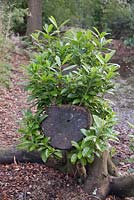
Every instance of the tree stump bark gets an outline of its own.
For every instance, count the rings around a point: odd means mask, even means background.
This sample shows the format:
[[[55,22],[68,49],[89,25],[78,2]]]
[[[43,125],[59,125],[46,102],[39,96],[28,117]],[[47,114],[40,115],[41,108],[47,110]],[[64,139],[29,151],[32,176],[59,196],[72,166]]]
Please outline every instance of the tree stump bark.
[[[99,197],[101,199],[105,199],[106,197],[109,193],[109,180],[107,164],[108,159],[108,155],[109,155],[108,151],[105,151],[102,156],[101,158],[97,158],[97,156],[92,164],[87,166],[88,171],[88,175],[86,181],[85,179],[84,187],[83,185],[84,190],[92,196],[92,199],[96,199],[96,197]]]
[[[90,112],[83,108],[83,107],[67,105],[62,105],[60,106],[53,106],[51,107],[46,109],[46,113],[48,116],[42,123],[41,125],[44,135],[51,138],[51,142],[50,143],[52,147],[57,148],[63,150],[68,150],[72,148],[71,141],[79,142],[84,136],[81,132],[80,130],[83,128],[85,129],[90,128],[90,127],[92,123],[92,118]]]

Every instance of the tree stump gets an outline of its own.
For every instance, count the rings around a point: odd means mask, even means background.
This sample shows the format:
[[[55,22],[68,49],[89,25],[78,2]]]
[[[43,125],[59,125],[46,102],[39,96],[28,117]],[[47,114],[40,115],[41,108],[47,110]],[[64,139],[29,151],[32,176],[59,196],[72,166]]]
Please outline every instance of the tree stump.
[[[42,122],[41,127],[43,131],[44,135],[51,138],[50,145],[55,148],[57,148],[63,150],[68,150],[72,148],[71,140],[77,142],[83,139],[83,133],[82,135],[81,130],[82,128],[86,129],[90,127],[92,123],[92,118],[90,112],[83,108],[83,107],[68,105],[62,105],[60,106],[53,106],[46,109],[46,114],[49,116]]]

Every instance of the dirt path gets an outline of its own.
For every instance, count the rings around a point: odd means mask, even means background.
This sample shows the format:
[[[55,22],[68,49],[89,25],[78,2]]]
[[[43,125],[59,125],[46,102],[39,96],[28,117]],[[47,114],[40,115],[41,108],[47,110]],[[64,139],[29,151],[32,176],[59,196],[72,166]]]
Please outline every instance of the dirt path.
[[[27,63],[27,59],[26,57],[21,55],[22,54],[13,54],[12,56],[11,63],[12,65],[10,81],[11,82],[10,87],[9,89],[5,88],[0,88],[0,136],[1,146],[4,145],[9,145],[15,143],[19,135],[17,131],[19,122],[22,117],[22,112],[27,106],[27,96],[22,85],[21,85],[24,80],[24,75],[20,66],[23,64]]]

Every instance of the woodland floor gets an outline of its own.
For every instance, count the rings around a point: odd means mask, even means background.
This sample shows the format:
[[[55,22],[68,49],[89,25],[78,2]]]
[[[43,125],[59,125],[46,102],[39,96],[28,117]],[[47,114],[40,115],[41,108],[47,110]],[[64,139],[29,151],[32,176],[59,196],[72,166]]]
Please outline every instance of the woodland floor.
[[[0,165],[0,200],[87,200],[92,199],[89,195],[85,194],[80,185],[77,184],[73,178],[63,174],[53,169],[49,168],[44,165],[40,164],[31,164],[29,163],[25,164],[21,164],[16,162],[10,165]],[[0,136],[1,146],[9,146],[17,143],[18,139],[20,136],[18,133],[19,122],[22,117],[22,111],[28,107],[27,98],[27,94],[24,90],[22,83],[25,79],[24,73],[20,65],[28,63],[28,59],[25,55],[18,51],[12,53],[11,59],[12,67],[10,79],[11,83],[9,88],[0,88]],[[115,158],[118,158],[118,165],[121,173],[125,173],[128,169],[134,169],[134,163],[130,163],[126,160],[132,155],[128,147],[128,137],[129,131],[128,127],[123,127],[119,124],[116,128],[120,133],[120,142],[115,145],[117,149],[116,153]],[[110,196],[106,200],[118,200],[114,197]],[[119,43],[115,46],[118,48]]]

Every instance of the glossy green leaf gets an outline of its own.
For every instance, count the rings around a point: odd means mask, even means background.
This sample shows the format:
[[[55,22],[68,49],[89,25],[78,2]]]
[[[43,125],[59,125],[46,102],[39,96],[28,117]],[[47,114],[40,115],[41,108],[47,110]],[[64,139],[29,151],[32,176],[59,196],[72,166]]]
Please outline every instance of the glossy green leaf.
[[[66,20],[62,23],[60,24],[59,28],[61,28],[67,24],[70,20],[71,19],[68,19]]]
[[[63,65],[69,61],[70,59],[71,61],[72,54],[67,54],[67,55],[64,59],[62,63],[62,65]]]
[[[62,158],[62,152],[57,150],[57,151],[54,152],[54,155],[58,158]]]
[[[112,52],[106,54],[105,57],[105,62],[107,62],[112,58],[115,53],[115,50],[110,51]]]
[[[101,146],[97,143],[95,144],[97,149],[100,151],[102,151],[102,150]]]
[[[77,99],[73,100],[72,104],[76,104],[80,103],[80,99]]]
[[[67,92],[68,90],[69,89],[65,88],[61,90],[61,94],[63,94]]]
[[[58,28],[57,22],[56,21],[54,17],[52,16],[50,17],[49,18],[49,19],[53,25],[57,28]]]
[[[61,67],[61,61],[59,56],[57,56],[56,55],[55,60],[59,67],[60,65]]]
[[[103,66],[104,62],[104,58],[103,57],[100,53],[96,55],[96,57],[100,62]]]
[[[73,65],[69,66],[63,69],[63,71],[65,71],[72,70],[76,68],[76,65]]]
[[[78,151],[80,148],[80,147],[78,143],[74,141],[71,141],[72,146],[76,148]]]
[[[93,115],[93,119],[97,127],[102,127],[103,124],[104,126],[104,120],[103,120],[99,117],[97,115]]]
[[[50,33],[52,31],[53,27],[53,25],[51,23],[48,27],[48,33]]]
[[[77,159],[77,154],[73,154],[71,157],[71,163],[74,164],[76,163]]]
[[[86,157],[87,156],[90,149],[90,147],[84,147],[83,151],[82,152],[83,157]]]
[[[77,153],[79,154],[77,155],[79,160],[80,159],[82,158],[82,152],[81,151]]]
[[[46,162],[48,158],[46,152],[47,151],[42,151],[41,153],[41,157],[44,163],[45,162]]]
[[[34,143],[29,149],[29,151],[34,151],[37,147]]]
[[[81,131],[83,135],[88,136],[88,131],[85,129],[81,129]]]

